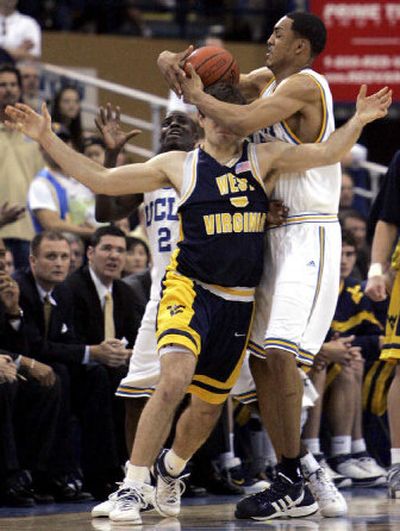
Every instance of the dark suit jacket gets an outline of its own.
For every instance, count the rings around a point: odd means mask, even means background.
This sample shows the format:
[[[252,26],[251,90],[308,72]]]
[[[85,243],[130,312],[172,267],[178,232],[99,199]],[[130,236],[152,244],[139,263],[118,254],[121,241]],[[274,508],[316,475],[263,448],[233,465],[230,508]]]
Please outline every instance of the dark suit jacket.
[[[6,315],[5,308],[2,302],[0,300],[0,350],[11,355],[15,359],[19,354],[28,355],[28,345],[25,333],[24,319],[22,319],[19,328],[16,330],[11,326],[9,317]]]
[[[61,284],[55,288],[52,294],[58,306],[53,306],[49,325],[48,338],[44,339],[44,332],[45,328],[43,307],[34,278],[30,270],[17,271],[14,276],[20,287],[20,305],[24,312],[25,330],[29,346],[30,356],[46,363],[58,362],[68,364],[81,364],[84,356],[85,345],[77,340],[73,327],[73,303],[66,287]]]
[[[104,315],[98,295],[90,274],[88,266],[83,266],[66,279],[65,284],[72,296],[74,309],[74,327],[78,339],[86,344],[98,344],[104,340]],[[114,320],[116,333],[116,338],[121,339],[125,337],[128,342],[128,348],[132,348],[135,340],[142,315],[141,307],[132,289],[120,280],[114,280],[112,293],[113,297]]]

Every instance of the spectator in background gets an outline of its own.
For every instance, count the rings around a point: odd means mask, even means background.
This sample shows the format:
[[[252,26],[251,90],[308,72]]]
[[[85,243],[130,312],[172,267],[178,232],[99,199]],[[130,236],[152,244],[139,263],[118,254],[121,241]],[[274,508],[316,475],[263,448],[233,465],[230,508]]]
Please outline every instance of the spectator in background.
[[[104,165],[105,161],[105,151],[106,149],[104,141],[100,137],[96,136],[88,136],[83,141],[83,151],[84,155],[101,165]]]
[[[351,175],[344,170],[342,173],[342,178],[340,199],[339,208],[340,210],[352,208],[354,196],[354,184],[353,179]]]
[[[18,67],[21,73],[22,85],[22,100],[36,111],[40,110],[43,100],[40,95],[40,69],[38,64],[32,61],[23,61],[18,64]]]
[[[87,204],[82,198],[83,192],[87,192],[89,198],[94,194],[73,179],[62,174],[60,168],[50,156],[42,150],[46,166],[36,175],[29,188],[28,197],[28,205],[36,233],[44,230],[65,231],[84,237],[88,237],[94,232],[94,228],[83,219]],[[56,123],[53,127],[58,137],[71,146],[71,135],[65,127]],[[77,211],[83,211],[81,223],[74,222],[78,216]],[[93,214],[94,212],[94,198],[93,200]]]
[[[126,256],[126,242],[124,233],[112,226],[104,226],[96,230],[87,252],[88,264],[75,272],[67,279],[65,285],[71,294],[74,308],[74,325],[77,337],[82,343],[89,344],[110,341],[118,351],[120,358],[113,360],[104,355],[104,359],[98,359],[106,384],[103,389],[103,401],[108,400],[107,406],[112,409],[112,418],[107,420],[110,424],[108,434],[110,450],[109,465],[114,459],[114,467],[109,466],[109,471],[99,467],[95,455],[87,465],[86,475],[89,489],[98,498],[106,498],[111,492],[113,481],[119,481],[118,466],[124,464],[127,457],[124,438],[124,409],[122,401],[115,399],[114,394],[120,381],[127,373],[127,364],[136,336],[142,314],[140,307],[132,290],[122,283],[120,279]]]
[[[357,252],[357,258],[355,267],[351,276],[358,280],[363,280],[367,278],[370,259],[370,248],[367,242],[366,236],[367,234],[367,220],[361,213],[353,209],[347,209],[339,212],[339,219],[343,229],[350,232],[355,240]]]
[[[345,157],[340,161],[345,172],[352,176],[353,182],[353,186],[368,191],[371,189],[369,170],[362,166],[367,160],[368,153],[367,148],[360,144],[355,144]],[[371,200],[358,194],[355,193],[351,207],[357,210],[365,216],[368,216],[371,204]]]
[[[123,271],[123,277],[131,274],[137,275],[136,274],[142,273],[148,269],[150,264],[151,259],[150,252],[148,245],[142,240],[138,238],[131,236],[127,238],[127,250],[125,264]]]
[[[15,205],[10,207],[6,201],[5,203],[0,206],[0,228],[4,226],[15,222],[22,218],[25,214],[25,207]]]
[[[31,17],[21,14],[16,10],[17,0],[0,0],[0,47],[15,61],[30,59],[40,59],[41,53],[41,30],[39,24]]]
[[[72,233],[66,232],[68,233],[63,233],[70,245],[70,252],[71,250],[70,261],[69,274],[71,274],[81,267],[82,267],[84,262],[85,256],[85,245],[82,239],[77,235]]]
[[[122,24],[118,27],[117,33],[128,36],[132,36],[151,37],[152,35],[151,29],[146,25],[142,18],[142,14],[140,8],[140,1],[134,0],[125,0],[123,9]]]
[[[1,65],[0,70],[0,195],[2,201],[18,207],[22,213],[26,204],[29,186],[35,174],[43,167],[44,163],[42,156],[36,144],[26,141],[26,137],[22,133],[5,128],[3,124],[5,118],[4,110],[7,105],[13,105],[21,99],[22,82],[19,70],[9,65]],[[6,245],[13,253],[16,268],[28,266],[29,243],[34,234],[34,230],[30,216],[24,216],[9,224],[0,228],[0,237],[4,239]]]
[[[62,393],[62,418],[66,420],[59,428],[56,451],[59,459],[68,460],[63,466],[74,472],[75,459],[71,455],[74,442],[71,439],[70,420],[71,410],[80,421],[82,447],[79,452],[86,481],[94,496],[103,495],[107,489],[107,473],[118,465],[113,426],[107,367],[123,366],[130,353],[120,345],[116,346],[116,340],[101,341],[89,344],[80,341],[75,333],[73,316],[74,308],[71,292],[63,282],[68,274],[70,258],[70,250],[68,242],[60,232],[41,232],[32,240],[29,270],[18,272],[15,277],[19,284],[21,293],[20,302],[23,311],[29,348],[36,360],[49,364],[60,378]],[[63,497],[72,501],[78,501],[87,498],[76,483],[72,493],[68,481],[60,478],[54,486]],[[94,315],[91,307],[82,319],[81,325],[85,326],[89,316]],[[93,470],[97,473],[97,482],[91,481]]]
[[[77,89],[72,86],[65,86],[58,91],[53,100],[52,113],[52,118],[53,122],[57,122],[65,126],[69,130],[73,147],[81,153],[83,149],[83,142],[81,116],[81,98]]]
[[[5,260],[5,265],[4,269],[7,275],[11,276],[14,274],[15,270],[14,262],[14,258],[11,251],[8,249],[6,249]]]

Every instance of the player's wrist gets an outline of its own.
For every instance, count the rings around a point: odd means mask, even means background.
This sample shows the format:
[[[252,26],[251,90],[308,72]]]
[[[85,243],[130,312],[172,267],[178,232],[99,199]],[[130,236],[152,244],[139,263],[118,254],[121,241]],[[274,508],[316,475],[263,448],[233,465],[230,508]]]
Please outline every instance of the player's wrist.
[[[370,266],[368,272],[368,279],[374,277],[379,276],[383,276],[383,267],[381,263],[377,262],[370,264]]]

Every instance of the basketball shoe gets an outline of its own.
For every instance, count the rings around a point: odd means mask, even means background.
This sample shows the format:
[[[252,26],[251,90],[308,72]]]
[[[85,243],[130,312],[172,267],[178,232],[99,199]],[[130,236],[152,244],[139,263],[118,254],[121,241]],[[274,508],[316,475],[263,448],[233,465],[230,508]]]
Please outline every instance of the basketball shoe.
[[[321,515],[325,517],[338,517],[347,514],[347,504],[342,494],[338,490],[322,468],[320,468],[307,477],[309,487],[313,495],[319,506]]]
[[[304,482],[301,477],[296,483],[292,481],[283,474],[279,472],[269,488],[259,493],[246,497],[238,503],[235,514],[236,518],[243,519],[266,520],[283,517],[301,517],[310,515],[314,513],[318,510],[318,505],[312,495],[308,488],[304,486]]]
[[[189,473],[184,470],[180,475],[176,477],[169,474],[165,466],[164,459],[168,449],[163,449],[156,462],[154,468],[154,474],[156,481],[156,487],[154,497],[154,506],[159,513],[161,515],[165,517],[177,516],[180,512],[181,497],[185,489],[184,478],[188,477]]]
[[[388,484],[388,491],[389,497],[394,498],[400,498],[400,464],[395,464],[390,467],[387,478]]]
[[[140,511],[145,509],[153,502],[154,492],[154,488],[150,485],[140,482],[135,482],[130,480],[129,483],[124,483],[115,494],[114,506],[109,515],[110,520],[113,522],[117,522],[133,524],[141,524],[142,520],[141,521]]]

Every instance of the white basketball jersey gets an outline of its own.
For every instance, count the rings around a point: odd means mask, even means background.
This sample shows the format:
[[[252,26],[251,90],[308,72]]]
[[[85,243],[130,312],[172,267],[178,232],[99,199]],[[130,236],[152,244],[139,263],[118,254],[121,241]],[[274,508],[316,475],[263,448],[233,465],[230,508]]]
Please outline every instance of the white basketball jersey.
[[[152,283],[150,296],[151,300],[160,300],[161,281],[165,273],[165,270],[170,261],[171,253],[175,249],[179,233],[179,226],[177,212],[177,196],[176,191],[172,188],[168,187],[144,194],[145,220],[146,227],[153,264],[151,272]]]
[[[277,181],[272,198],[283,200],[289,208],[289,215],[309,212],[312,213],[337,214],[339,203],[341,183],[341,176],[340,163],[328,166],[315,168],[299,173],[291,174],[282,174]],[[319,87],[323,109],[323,120],[320,133],[315,142],[325,141],[335,129],[332,96],[328,83],[324,77],[311,69],[304,69],[300,73],[311,77]],[[253,141],[257,143],[278,140],[297,145],[302,143],[291,130],[286,121],[282,121],[253,134]],[[263,91],[262,98],[270,96],[277,87],[274,78]]]

